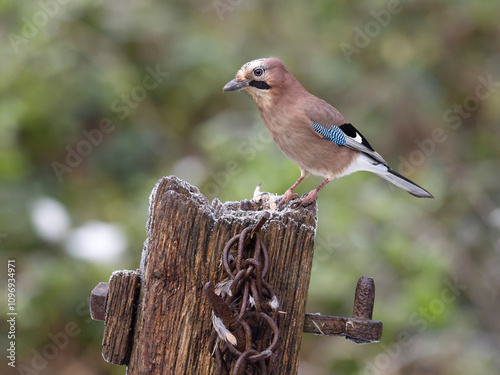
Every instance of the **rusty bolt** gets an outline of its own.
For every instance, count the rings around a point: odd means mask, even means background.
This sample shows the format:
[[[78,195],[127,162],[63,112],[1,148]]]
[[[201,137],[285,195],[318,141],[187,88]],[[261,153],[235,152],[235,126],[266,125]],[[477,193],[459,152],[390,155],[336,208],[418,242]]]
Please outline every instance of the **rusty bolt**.
[[[371,320],[372,318],[374,304],[375,292],[375,284],[373,278],[365,276],[359,278],[356,288],[353,311],[353,318]]]
[[[105,282],[101,282],[92,290],[90,300],[90,312],[92,320],[100,321],[104,321],[106,312],[106,301],[109,287],[109,283]]]

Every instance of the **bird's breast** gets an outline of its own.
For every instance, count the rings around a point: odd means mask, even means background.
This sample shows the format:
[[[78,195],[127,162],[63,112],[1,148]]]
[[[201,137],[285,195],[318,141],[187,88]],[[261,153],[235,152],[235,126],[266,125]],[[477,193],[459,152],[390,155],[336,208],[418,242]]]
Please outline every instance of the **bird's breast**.
[[[357,152],[345,147],[340,146],[319,137],[315,134],[307,120],[299,118],[288,118],[284,115],[281,119],[275,118],[266,118],[263,116],[264,123],[274,141],[278,147],[286,156],[297,164],[300,168],[309,172],[315,175],[332,178],[344,171],[357,155]]]

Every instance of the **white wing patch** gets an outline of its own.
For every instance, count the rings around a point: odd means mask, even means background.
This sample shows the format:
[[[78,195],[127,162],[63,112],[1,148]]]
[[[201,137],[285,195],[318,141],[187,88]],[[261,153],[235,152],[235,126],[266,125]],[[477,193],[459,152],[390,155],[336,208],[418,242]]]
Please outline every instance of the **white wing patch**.
[[[361,144],[362,143],[362,139],[361,135],[357,132],[356,133],[356,137],[352,139],[355,141]]]

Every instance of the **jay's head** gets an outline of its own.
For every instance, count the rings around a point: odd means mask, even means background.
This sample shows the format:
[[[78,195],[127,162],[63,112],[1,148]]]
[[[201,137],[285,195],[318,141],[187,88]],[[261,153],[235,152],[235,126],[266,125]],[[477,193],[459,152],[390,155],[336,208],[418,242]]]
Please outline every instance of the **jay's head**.
[[[255,100],[259,104],[265,105],[270,102],[272,97],[277,95],[281,91],[289,84],[291,80],[296,81],[286,69],[283,63],[279,58],[272,57],[253,60],[243,65],[236,74],[236,78],[229,82],[224,86],[223,91],[235,91],[246,90]]]

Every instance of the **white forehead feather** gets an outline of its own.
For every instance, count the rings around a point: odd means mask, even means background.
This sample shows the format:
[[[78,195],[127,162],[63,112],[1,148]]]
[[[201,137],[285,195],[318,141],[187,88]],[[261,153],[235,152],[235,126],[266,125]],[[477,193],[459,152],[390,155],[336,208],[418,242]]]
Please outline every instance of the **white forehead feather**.
[[[267,59],[268,58],[259,58],[261,59],[256,59],[248,62],[243,65],[241,69],[244,70],[252,70],[258,67],[262,67]]]

